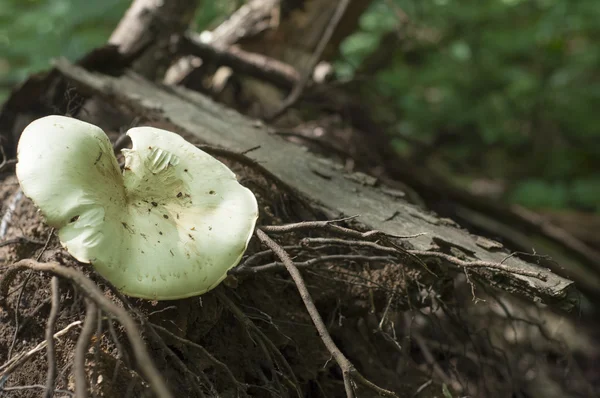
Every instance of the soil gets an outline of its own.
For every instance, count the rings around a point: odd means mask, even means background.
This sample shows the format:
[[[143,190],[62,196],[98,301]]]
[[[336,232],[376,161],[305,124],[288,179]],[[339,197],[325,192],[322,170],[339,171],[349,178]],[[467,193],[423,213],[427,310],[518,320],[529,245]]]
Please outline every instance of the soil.
[[[335,342],[364,376],[379,386],[396,392],[400,396],[436,397],[447,396],[568,396],[591,396],[600,386],[593,370],[600,353],[593,334],[584,327],[573,329],[571,318],[556,316],[533,303],[525,303],[470,279],[469,275],[434,262],[425,267],[408,257],[391,261],[328,261],[301,270],[308,288]],[[123,301],[91,267],[77,262],[62,248],[55,234],[41,219],[31,201],[21,195],[13,172],[6,173],[0,186],[3,214],[7,227],[1,238],[0,256],[6,266],[24,258],[54,261],[81,270],[119,305],[133,307],[145,343],[149,346],[154,362],[176,397],[223,396],[271,396],[336,397],[345,396],[342,374],[317,333],[293,282],[284,269],[232,276],[214,290],[197,298],[164,302],[130,299]],[[0,365],[42,344],[51,306],[51,275],[29,271],[19,272],[13,280],[5,279],[7,267],[0,267],[0,286],[8,286],[8,294],[0,299]],[[86,375],[92,397],[153,397],[147,382],[142,378],[121,325],[102,313],[86,354]],[[261,216],[257,225],[271,225],[320,219],[319,211],[253,168],[226,156],[220,157],[258,197]],[[43,348],[0,380],[4,396],[21,397],[42,397],[49,366]],[[320,229],[276,236],[298,263],[329,254],[376,255],[365,248],[333,245],[318,249],[300,245],[304,237],[333,237]],[[57,398],[74,395],[74,349],[82,327],[78,324],[56,340]],[[60,281],[60,309],[55,332],[85,318],[85,298],[71,283]],[[245,259],[265,249],[255,239],[251,240]],[[353,384],[358,397],[379,396],[375,391]],[[273,254],[265,253],[257,265],[275,262]],[[155,324],[169,331],[153,334],[149,325]],[[119,135],[115,129],[106,129],[113,140]],[[550,391],[542,391],[549,382],[554,383]],[[556,381],[561,373],[569,382]],[[153,124],[153,120],[140,120],[140,124]]]
[[[283,270],[255,275],[231,277],[214,291],[200,297],[166,302],[154,302],[132,299],[131,303],[150,321],[167,329],[177,336],[201,345],[229,368],[237,380],[249,386],[247,392],[252,396],[271,396],[275,391],[284,396],[295,395],[289,381],[295,378],[304,396],[338,396],[343,386],[340,371],[324,347],[296,290]],[[354,263],[320,265],[318,269],[305,272],[306,282],[323,317],[341,346],[353,345],[353,340],[367,337],[355,332],[347,334],[343,330],[367,324],[365,318],[373,309],[386,307],[391,292],[401,297],[403,282],[397,271],[400,264],[374,264],[370,267]],[[50,275],[28,271],[20,273],[10,283],[10,291],[1,307],[0,363],[30,350],[43,341],[51,302]],[[39,215],[31,201],[21,195],[15,175],[7,175],[0,190],[5,209],[14,207],[3,242],[23,237],[27,239],[0,248],[5,265],[23,258],[38,258],[42,261],[56,261],[83,271],[103,287],[104,283],[88,265],[78,263],[62,248],[56,236]],[[124,352],[120,351],[104,319],[90,344],[86,366],[91,390],[95,396],[151,396],[147,385],[135,371],[126,339],[116,322],[114,328]],[[177,395],[193,397],[200,391],[217,392],[222,396],[236,396],[237,391],[225,374],[214,367],[200,352],[168,336],[162,336],[166,345],[195,376],[203,371],[213,385],[209,388],[203,381],[193,380],[201,386],[198,390],[188,387],[191,383],[160,345],[146,336],[142,336],[152,348],[157,365]],[[259,224],[284,222],[283,218],[293,206],[284,192],[280,192],[263,177],[244,167],[223,159],[256,194],[262,209]],[[41,389],[11,391],[10,386],[44,385],[48,366],[43,349],[9,375],[4,384],[11,396],[34,397],[43,393]],[[72,365],[75,345],[80,329],[78,325],[56,341],[56,360],[58,372],[57,390],[72,390],[74,386]],[[71,323],[84,318],[85,303],[80,291],[64,281],[60,284],[61,310],[54,331],[61,330]],[[397,390],[418,382],[427,383],[427,375],[411,376],[407,379],[388,379],[368,367],[388,367],[380,362],[394,362],[389,358],[378,358],[368,352],[367,368],[362,370],[366,376],[383,387]],[[245,315],[245,320],[237,319],[218,299],[217,291],[228,296]],[[290,245],[297,244],[301,236],[293,234],[280,243]],[[250,245],[248,255],[262,249],[254,240]],[[257,333],[247,323],[253,323],[261,332]],[[109,287],[104,287],[106,294],[114,298]],[[383,356],[390,348],[378,347]],[[265,256],[265,262],[274,261],[274,256]],[[333,247],[331,253],[340,252]]]

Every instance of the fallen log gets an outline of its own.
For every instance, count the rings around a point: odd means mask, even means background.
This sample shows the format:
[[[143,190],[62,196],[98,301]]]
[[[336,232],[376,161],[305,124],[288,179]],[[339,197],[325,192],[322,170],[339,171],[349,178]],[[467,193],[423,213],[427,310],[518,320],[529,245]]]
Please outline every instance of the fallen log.
[[[496,287],[527,298],[568,309],[572,307],[577,294],[571,282],[543,268],[512,255],[499,244],[474,236],[454,223],[404,201],[401,192],[390,190],[368,175],[346,172],[342,166],[312,153],[273,134],[262,122],[249,119],[214,102],[201,94],[178,87],[165,86],[150,82],[131,72],[118,76],[110,76],[92,72],[63,60],[58,60],[55,65],[57,71],[82,93],[99,97],[113,104],[126,107],[137,114],[172,125],[174,130],[181,131],[208,145],[241,152],[254,148],[247,156],[263,167],[266,171],[330,219],[358,216],[354,221],[356,225],[392,236],[417,236],[410,239],[404,248],[422,252],[440,253],[457,260],[453,264],[462,267],[470,267],[469,272]]]

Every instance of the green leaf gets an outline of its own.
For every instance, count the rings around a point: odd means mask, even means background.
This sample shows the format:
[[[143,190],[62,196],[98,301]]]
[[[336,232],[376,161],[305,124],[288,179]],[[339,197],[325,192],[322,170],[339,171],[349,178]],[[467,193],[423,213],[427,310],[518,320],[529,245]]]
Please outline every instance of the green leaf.
[[[442,386],[442,392],[445,398],[453,398],[451,392],[449,390],[448,386],[444,383]]]
[[[540,180],[528,180],[519,183],[510,195],[510,202],[532,208],[545,209],[556,209],[563,208],[567,205],[569,197],[569,190],[566,184],[558,182],[552,183]]]

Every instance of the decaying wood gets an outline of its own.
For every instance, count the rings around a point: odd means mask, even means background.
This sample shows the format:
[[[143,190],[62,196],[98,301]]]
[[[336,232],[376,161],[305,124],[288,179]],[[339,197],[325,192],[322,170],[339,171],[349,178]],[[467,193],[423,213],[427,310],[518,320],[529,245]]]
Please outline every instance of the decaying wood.
[[[317,61],[326,61],[332,59],[338,52],[340,43],[355,30],[360,16],[369,5],[372,0],[354,0],[339,8],[340,2],[325,0],[282,1],[274,0],[253,0],[241,7],[225,21],[211,32],[204,32],[204,39],[196,52],[203,60],[215,60],[211,51],[206,58],[197,52],[207,51],[207,46],[214,48],[217,52],[229,55],[229,48],[235,44],[241,53],[227,58],[229,63],[234,62],[237,70],[242,66],[256,64],[254,60],[243,62],[250,59],[249,54],[255,54],[254,58],[262,56],[264,60],[269,60],[268,64],[280,63],[291,66],[299,76],[313,77],[313,71]],[[246,76],[239,79],[240,91],[254,103],[253,112],[273,116],[277,114],[287,93],[264,83],[262,80],[247,79]],[[195,71],[189,64],[179,63],[177,72],[174,68],[167,81],[171,83],[177,82],[200,91],[208,90],[197,82],[208,75],[205,64]],[[290,83],[289,72],[275,84],[289,89]],[[250,76],[258,74],[261,79],[265,76],[251,66]],[[300,94],[308,79],[304,78],[299,81],[304,83],[296,89]],[[294,79],[290,82],[295,85],[299,80]],[[227,63],[212,65],[217,68]],[[211,90],[216,95],[221,90]],[[337,17],[340,8],[344,11]],[[291,97],[300,97],[298,92]],[[236,103],[227,103],[234,108]]]
[[[551,304],[551,309],[571,309],[577,294],[572,282],[541,267],[534,256],[529,263],[506,252],[502,244],[469,234],[451,221],[406,202],[403,193],[385,186],[385,174],[379,179],[355,172],[282,139],[282,131],[274,131],[192,91],[155,84],[170,59],[161,52],[176,38],[215,68],[226,65],[262,81],[249,86],[251,91],[266,80],[276,86],[270,89],[283,95],[300,81],[306,82],[315,62],[305,60],[329,57],[315,50],[320,33],[335,26],[331,14],[337,3],[325,0],[251,0],[214,32],[211,43],[197,42],[181,35],[189,15],[182,11],[196,2],[136,0],[120,26],[122,50],[133,59],[142,54],[131,72],[116,77],[90,60],[75,66],[61,60],[38,88],[43,94],[33,99],[27,89],[4,110],[27,119],[52,113],[64,113],[90,120],[89,107],[69,106],[66,112],[55,98],[69,89],[78,100],[113,106],[122,119],[108,123],[105,117],[96,118],[96,124],[118,130],[141,119],[178,132],[193,142],[204,142],[203,150],[252,169],[250,175],[261,177],[310,208],[306,217],[293,213],[295,223],[282,225],[278,216],[265,216],[271,205],[265,206],[257,236],[270,250],[252,253],[230,274],[230,278],[252,278],[232,290],[227,282],[212,293],[166,306],[159,304],[148,314],[109,286],[109,296],[97,289],[97,284],[73,267],[22,260],[0,274],[0,298],[4,297],[19,270],[26,268],[53,273],[71,281],[88,299],[88,314],[74,352],[73,372],[77,396],[84,396],[88,381],[93,395],[116,396],[92,390],[100,387],[99,371],[102,321],[94,335],[94,373],[86,374],[88,345],[94,330],[96,304],[109,318],[108,323],[119,360],[125,352],[110,318],[121,320],[142,374],[158,396],[253,396],[254,390],[279,395],[311,395],[315,384],[327,395],[318,384],[326,372],[335,389],[344,384],[347,397],[366,396],[358,385],[384,396],[430,396],[422,390],[434,384],[437,396],[443,382],[459,395],[492,396],[485,391],[528,391],[518,385],[525,368],[539,375],[529,388],[550,384],[556,397],[568,395],[559,383],[552,384],[553,366],[522,364],[557,352],[560,343],[577,344],[584,348],[567,350],[594,359],[598,356],[583,330],[576,327],[565,339],[555,340],[547,331],[564,332],[562,312],[550,323],[535,303]],[[273,274],[265,270],[287,269],[327,350],[321,363],[312,366],[308,375],[294,366],[294,347],[308,358],[304,337],[281,331],[277,314],[265,313],[259,308],[239,307],[228,296],[238,294],[245,304],[250,304],[248,290],[270,290]],[[432,293],[432,301],[423,308],[413,307],[411,287],[398,285],[380,286],[385,294],[379,297],[375,275],[349,296],[342,296],[344,289],[333,288],[334,299],[344,303],[328,309],[332,297],[324,298],[313,277],[332,269],[339,261],[339,276],[359,263],[367,273],[389,265],[389,275],[401,277],[421,266],[428,272],[428,280],[413,279],[420,295]],[[56,366],[66,359],[55,357],[52,341],[68,329],[55,333],[52,314],[47,322],[48,385],[14,385],[5,389],[45,388],[50,396],[55,386]],[[205,334],[216,323],[235,328],[221,313],[220,305],[238,321],[242,334],[224,338],[219,332],[216,344]],[[243,370],[228,367],[241,360],[238,353],[228,356],[238,346],[256,352]],[[156,28],[162,29],[176,8],[175,18],[184,22],[159,34],[160,45],[148,40]],[[0,366],[0,371],[20,365],[44,347],[40,345]],[[354,0],[344,17],[355,21],[369,1]],[[364,108],[360,102],[353,107],[344,106],[348,119],[360,118]],[[532,327],[540,327],[536,334],[519,336],[521,317]],[[463,357],[479,368],[466,382],[452,373],[455,366],[465,375],[474,369]],[[548,348],[524,351],[528,338],[548,344]],[[585,383],[570,366],[559,369],[570,376],[570,384]],[[16,139],[21,130],[18,124],[0,118],[0,129],[9,125]],[[345,32],[338,32],[334,39],[322,40],[335,52]],[[261,368],[264,361],[268,368],[257,386],[252,370]],[[202,345],[220,346],[225,340],[226,348],[215,356]],[[425,384],[403,368],[409,359]],[[38,242],[24,237],[8,240],[1,245]],[[307,45],[300,53],[286,52],[290,43]],[[362,294],[371,296],[371,303],[352,308]],[[292,313],[293,328],[302,327],[302,313]],[[482,319],[500,311],[500,322],[490,324]],[[439,310],[439,302],[456,309],[456,316]],[[259,312],[264,327],[255,325],[249,314]],[[392,356],[382,360],[377,353],[391,348]],[[150,322],[157,313],[166,327]],[[483,328],[502,337],[478,335]],[[332,362],[338,364],[343,374],[335,376]],[[196,333],[199,325],[212,324],[205,332]],[[270,289],[255,289],[253,283],[265,283]],[[513,293],[509,295],[489,288],[488,284]],[[409,389],[403,386],[399,378],[411,379]],[[343,218],[344,226],[324,219]],[[525,307],[535,312],[535,318],[522,313]],[[397,295],[406,293],[407,304],[397,300]],[[342,28],[354,31],[354,25],[345,21]],[[16,317],[14,338],[22,326]],[[323,85],[309,94],[332,89]],[[134,38],[135,27],[147,24]],[[270,299],[284,299],[281,290]],[[224,383],[211,366],[226,376]],[[493,387],[484,367],[491,369]],[[57,311],[60,296],[51,301]],[[364,123],[360,130],[374,134]],[[446,287],[451,289],[451,301],[447,300]],[[520,346],[513,344],[516,337],[523,339]],[[118,75],[127,66],[115,66]],[[266,199],[257,188],[259,202]],[[266,334],[276,328],[275,339]],[[167,11],[147,10],[164,6]],[[125,355],[127,368],[134,365]],[[204,308],[216,312],[211,318]],[[15,162],[0,163],[0,169]],[[445,264],[454,269],[445,274]],[[342,281],[350,287],[354,279]],[[314,267],[319,261],[328,267]],[[517,294],[531,301],[518,300]]]
[[[293,67],[280,61],[258,54],[242,50],[239,46],[232,46],[225,48],[221,46],[206,43],[201,40],[198,34],[187,33],[179,41],[177,47],[180,54],[193,55],[202,58],[204,61],[213,62],[220,65],[231,67],[235,72],[249,75],[285,88],[291,88],[299,79],[299,74]]]
[[[181,34],[189,25],[193,17],[198,4],[198,0],[135,0],[130,7],[109,39],[109,44],[117,45],[121,54],[126,55],[144,52],[134,64],[134,69],[143,76],[154,79],[161,75],[172,60],[167,56],[169,43],[172,36]]]
[[[243,42],[243,48],[249,51],[263,54],[292,65],[303,75],[310,67],[310,59],[315,52],[338,7],[339,1],[321,0],[304,0],[302,1],[283,1],[277,12],[277,20],[272,23],[272,29],[266,30],[263,35],[246,38]],[[372,2],[372,0],[355,0],[350,2],[344,13],[331,38],[322,52],[322,60],[331,60],[338,52],[340,43],[355,30],[361,15]],[[220,31],[219,27],[215,32]],[[229,44],[238,43],[236,41]]]
[[[600,285],[600,253],[549,220],[529,216],[522,210],[505,206],[475,197],[453,186],[424,168],[399,158],[392,148],[389,135],[370,118],[369,104],[355,103],[337,87],[317,87],[302,95],[322,105],[324,112],[332,111],[345,115],[345,120],[363,134],[368,133],[368,145],[362,147],[378,154],[377,161],[361,168],[377,171],[384,169],[382,177],[404,182],[416,190],[425,201],[428,208],[438,209],[449,217],[499,238],[515,250],[530,253],[533,247],[546,257],[538,259],[538,263],[558,274],[571,279],[590,297],[597,297]],[[229,66],[240,82],[239,92],[251,97],[252,109],[244,109],[244,113],[263,116],[280,107],[288,89],[297,85],[299,73],[290,71],[303,71],[312,52],[305,50],[305,58],[301,59],[278,50],[277,37],[293,48],[284,37],[306,42],[305,49],[310,49],[311,36],[301,32],[307,24],[317,31],[322,16],[315,13],[321,6],[318,1],[306,2],[305,8],[281,5],[280,10],[286,9],[275,24],[272,20],[276,2],[253,1],[244,6],[215,30],[210,42],[200,42],[193,34],[182,40],[179,49],[183,54],[194,54],[216,67]],[[361,76],[377,70],[389,59],[390,50],[412,42],[406,38],[417,34],[409,19],[389,1],[390,11],[398,15],[398,30],[390,33],[382,42],[377,52],[385,58],[380,60],[378,54],[359,67]],[[225,97],[218,98],[232,107],[238,106]],[[345,18],[352,18],[355,12],[353,8]],[[343,37],[338,33],[334,41],[338,43]],[[191,87],[202,91],[201,87],[192,83]],[[253,21],[260,27],[251,30]],[[240,46],[230,46],[241,40]],[[440,205],[440,196],[446,199]],[[264,82],[275,84],[274,88]]]
[[[280,4],[281,0],[250,0],[231,15],[221,24],[211,32],[211,44],[220,47],[226,47],[236,43],[243,38],[255,36],[272,26],[272,18],[274,12]]]
[[[455,224],[407,203],[372,177],[359,173],[346,173],[342,166],[313,154],[272,134],[262,123],[250,120],[233,111],[215,103],[200,94],[180,88],[158,86],[132,73],[116,77],[89,72],[60,59],[56,65],[57,70],[81,91],[125,106],[139,114],[169,123],[178,129],[193,135],[206,144],[241,151],[260,145],[248,155],[276,177],[287,184],[330,218],[359,215],[357,221],[365,227],[398,236],[423,234],[410,240],[411,250],[446,252],[466,260],[475,260],[501,264],[510,269],[525,271],[540,276],[535,277],[482,267],[469,271],[495,286],[531,299],[569,308],[574,290],[570,281],[534,264],[529,263],[491,245],[480,245],[476,237],[459,228]]]
[[[273,26],[274,14],[280,4],[280,0],[250,0],[239,8],[215,29],[211,32],[205,31],[202,36],[194,32],[187,32],[179,43],[189,48],[190,41],[184,38],[193,38],[191,42],[197,42],[201,52],[208,47],[215,49],[207,54],[200,55],[190,52],[180,59],[166,73],[165,82],[173,84],[184,82],[191,86],[190,81],[203,78],[205,74],[205,62],[214,60],[213,53],[226,53],[228,48],[243,39],[257,35]],[[189,54],[202,57],[203,65],[200,69],[195,67],[193,58]]]
[[[290,107],[297,102],[314,74],[317,64],[323,57],[325,49],[330,43],[333,35],[346,12],[351,0],[340,0],[333,13],[330,20],[325,27],[311,55],[303,67],[302,76],[291,92],[273,112],[265,116],[265,120],[273,120],[284,113]]]

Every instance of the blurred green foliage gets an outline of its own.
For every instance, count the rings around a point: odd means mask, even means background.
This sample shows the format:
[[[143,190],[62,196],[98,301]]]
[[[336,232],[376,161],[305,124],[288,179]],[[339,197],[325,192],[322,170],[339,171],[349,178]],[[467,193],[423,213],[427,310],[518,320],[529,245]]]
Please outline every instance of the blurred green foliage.
[[[92,48],[105,42],[128,6],[129,2],[121,0],[90,1],[86,0],[0,0],[0,100],[6,96],[11,85],[21,81],[31,73],[48,68],[51,59],[58,56],[64,56],[73,60]]]
[[[49,68],[51,59],[61,55],[74,61],[93,48],[104,44],[130,4],[131,0],[104,0],[100,1],[80,0],[0,0],[0,103],[5,99],[12,87],[32,73]],[[198,29],[202,29],[226,17],[236,6],[239,1],[203,1],[198,11],[195,24]]]
[[[507,184],[505,200],[536,208],[575,208],[600,211],[600,96],[600,7],[597,0],[374,0],[370,9],[361,17],[360,29],[343,43],[336,69],[341,79],[356,78],[365,97],[375,104],[376,117],[388,126],[395,138],[394,145],[404,155],[411,156],[465,185],[478,178],[489,178]],[[52,57],[63,56],[73,60],[105,42],[131,2],[126,0],[0,0],[0,103],[14,85],[31,73],[48,68]],[[239,0],[203,1],[197,15],[195,29],[201,30],[217,24],[243,2]],[[383,54],[383,61],[370,62]]]
[[[377,0],[360,21],[360,30],[342,44],[342,58],[337,69],[341,78],[353,77],[369,83],[361,89],[377,103],[378,117],[389,124],[397,136],[396,145],[403,153],[421,156],[424,152],[412,143],[416,141],[433,149],[423,161],[458,180],[465,181],[464,176],[494,178],[508,184],[506,200],[537,208],[560,208],[569,207],[600,211],[600,3],[596,0]],[[374,70],[365,67],[377,54],[378,44],[391,35],[395,36],[393,52],[386,43],[387,60]]]

